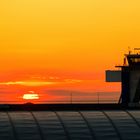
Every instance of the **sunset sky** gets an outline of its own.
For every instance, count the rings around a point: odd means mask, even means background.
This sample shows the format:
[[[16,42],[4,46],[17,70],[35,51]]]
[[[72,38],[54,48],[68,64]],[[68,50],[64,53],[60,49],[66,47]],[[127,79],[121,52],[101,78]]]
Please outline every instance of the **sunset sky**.
[[[120,92],[120,83],[111,84],[105,83],[105,69],[114,69],[115,64],[122,64],[123,56],[128,50],[128,45],[132,48],[140,46],[140,0],[1,0],[0,3],[0,78],[0,92],[3,97],[1,100],[8,100],[13,99],[17,100],[25,93],[29,93],[30,91],[34,91],[41,95],[45,93],[49,96],[45,97],[48,99],[55,93],[63,98],[64,91],[73,91],[73,93],[82,92],[86,93],[103,92]],[[48,90],[50,93],[47,94]]]

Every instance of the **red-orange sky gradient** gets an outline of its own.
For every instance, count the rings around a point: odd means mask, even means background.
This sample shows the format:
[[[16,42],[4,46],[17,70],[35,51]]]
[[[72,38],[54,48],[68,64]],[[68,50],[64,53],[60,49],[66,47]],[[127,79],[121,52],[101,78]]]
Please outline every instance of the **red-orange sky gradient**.
[[[123,56],[128,50],[128,46],[133,47],[140,47],[140,9],[139,11],[140,4],[139,0],[131,1],[133,0],[62,0],[19,0],[15,1],[7,0],[5,1],[0,1],[0,79],[0,101],[9,101],[24,102],[22,97],[30,91],[37,93],[40,97],[38,101],[49,101],[62,100],[64,99],[69,100],[69,97],[65,98],[65,93],[69,96],[72,92],[75,99],[77,99],[79,94],[83,96],[78,98],[82,100],[86,98],[90,100],[89,94],[93,95],[111,92],[113,97],[117,98],[115,94],[120,93],[120,83],[109,84],[111,83],[105,83],[105,69],[114,69],[115,64],[122,64]]]

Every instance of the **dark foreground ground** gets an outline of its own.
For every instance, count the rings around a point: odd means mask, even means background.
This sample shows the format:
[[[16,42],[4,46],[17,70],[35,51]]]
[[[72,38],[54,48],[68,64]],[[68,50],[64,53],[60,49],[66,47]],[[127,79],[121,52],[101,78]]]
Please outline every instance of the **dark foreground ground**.
[[[140,110],[120,110],[119,108],[112,110],[93,110],[95,108],[90,108],[91,110],[76,110],[79,105],[74,105],[74,110],[62,110],[57,111],[53,110],[43,111],[0,111],[0,140],[140,140]],[[17,106],[11,106],[11,109],[21,109],[19,108],[26,109],[37,109],[32,105],[27,106],[23,105]],[[112,108],[105,106],[101,108],[113,109]],[[61,104],[58,109],[64,109]],[[46,106],[52,107],[47,109],[55,109],[51,106],[47,105]],[[71,105],[67,105],[64,107],[71,107]],[[53,107],[57,107],[54,104]],[[79,106],[83,109],[83,106]],[[92,107],[96,107],[93,104]],[[111,107],[115,107],[114,105]]]
[[[119,104],[36,104],[28,103],[26,104],[6,104],[0,105],[0,111],[7,111],[5,110],[10,111],[42,111],[53,110],[51,111],[56,110],[57,111],[61,110],[59,111],[63,110],[61,111],[69,110],[73,111],[74,110],[121,110],[130,109],[139,110],[140,108],[140,106],[127,106]]]
[[[35,104],[27,103],[29,104],[16,105],[18,104],[4,105],[0,105],[0,140],[140,140],[140,110],[139,106],[135,107],[129,107],[118,104]]]

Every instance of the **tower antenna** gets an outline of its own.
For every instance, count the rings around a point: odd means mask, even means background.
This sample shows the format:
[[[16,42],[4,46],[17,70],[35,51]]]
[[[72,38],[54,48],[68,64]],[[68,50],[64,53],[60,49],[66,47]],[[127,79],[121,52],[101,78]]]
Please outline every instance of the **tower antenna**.
[[[131,48],[132,47],[128,46],[128,51],[130,55],[131,53]]]

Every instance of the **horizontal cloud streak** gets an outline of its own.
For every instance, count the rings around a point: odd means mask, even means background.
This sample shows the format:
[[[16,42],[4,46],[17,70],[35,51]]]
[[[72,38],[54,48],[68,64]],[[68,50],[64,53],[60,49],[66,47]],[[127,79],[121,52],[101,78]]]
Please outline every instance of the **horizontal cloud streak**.
[[[0,85],[8,85],[6,86],[11,85],[15,85],[30,86],[44,86],[49,85],[64,84],[72,84],[82,82],[82,80],[70,79],[66,79],[63,81],[58,82],[52,81],[12,81],[4,82],[0,82]]]
[[[35,82],[21,81],[12,81],[10,82],[1,82],[0,85],[17,85],[30,86],[41,86],[54,84],[56,83],[52,82]]]

